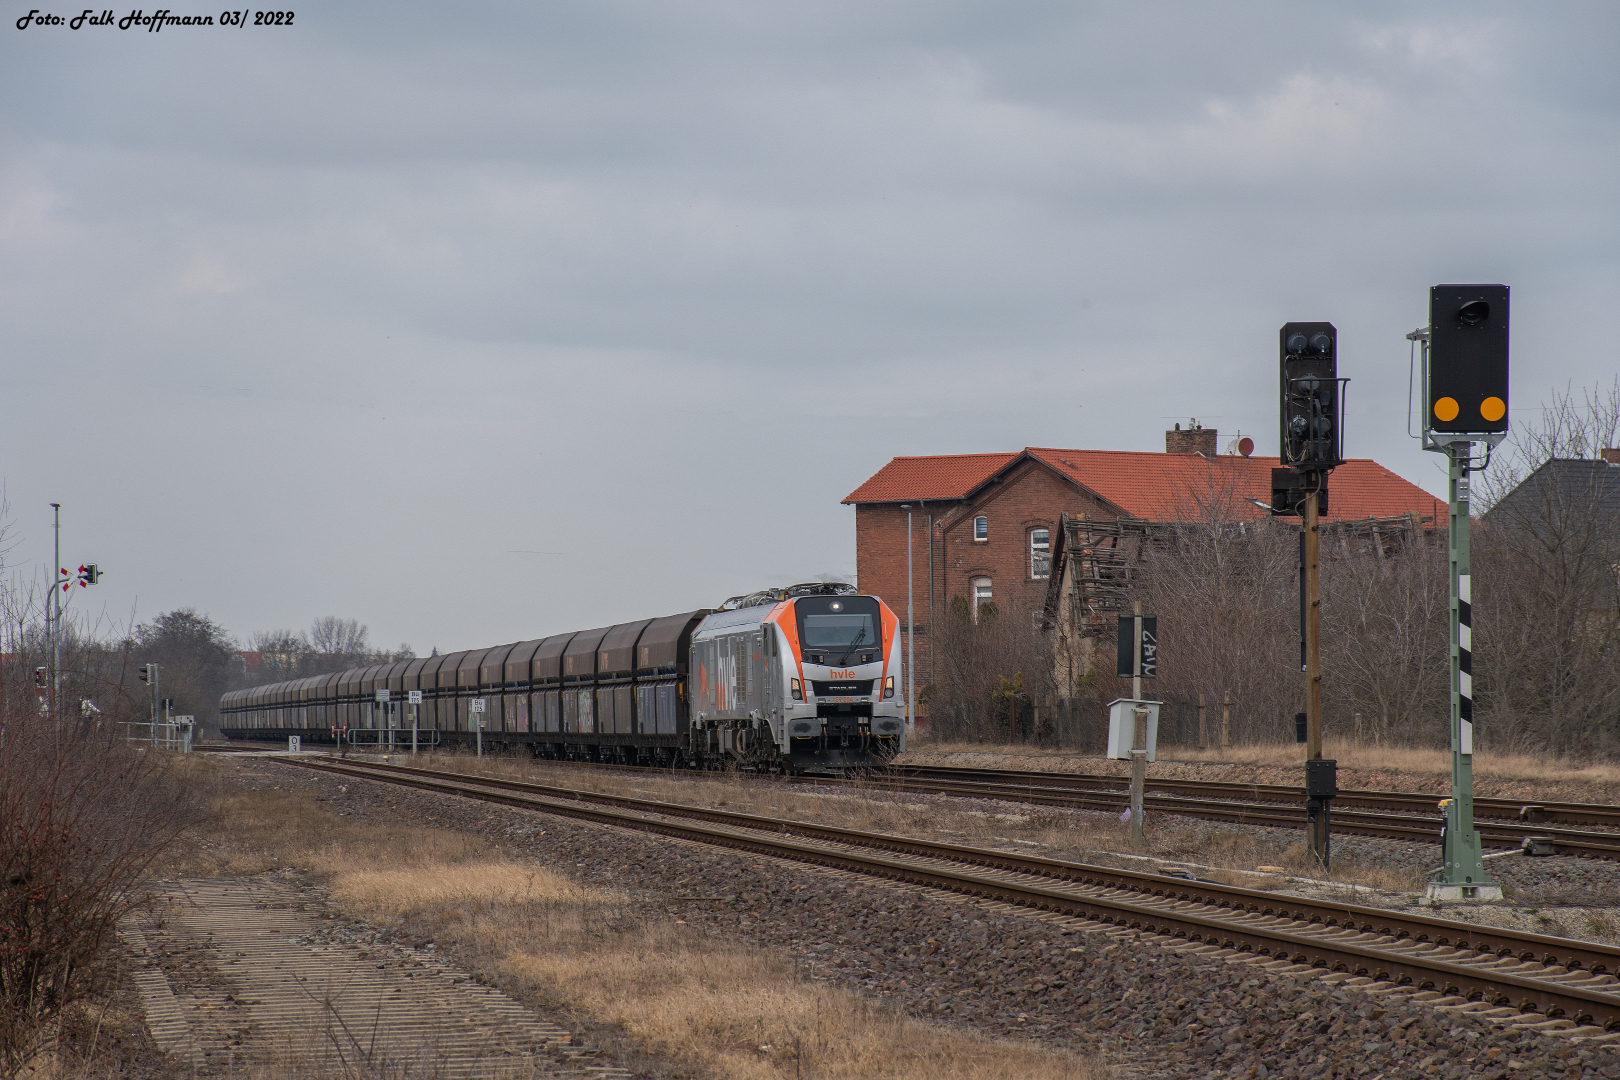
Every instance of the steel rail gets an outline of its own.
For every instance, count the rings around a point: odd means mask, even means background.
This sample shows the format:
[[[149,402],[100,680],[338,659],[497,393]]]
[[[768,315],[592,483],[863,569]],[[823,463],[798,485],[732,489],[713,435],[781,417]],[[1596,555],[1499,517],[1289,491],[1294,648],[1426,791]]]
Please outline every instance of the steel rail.
[[[812,780],[816,783],[862,785],[886,790],[992,799],[1039,805],[1118,812],[1125,805],[1119,793],[1077,790],[1033,790],[1010,785],[973,783],[961,781],[879,777],[862,780]],[[1304,825],[1305,807],[1263,803],[1243,803],[1225,799],[1202,799],[1166,794],[1150,794],[1145,800],[1148,807],[1164,812],[1237,824],[1292,828]],[[1486,846],[1498,849],[1521,847],[1529,837],[1550,839],[1554,853],[1620,861],[1620,833],[1593,832],[1500,822],[1475,822]],[[1336,832],[1428,843],[1439,843],[1441,819],[1334,808],[1333,827]]]
[[[1620,969],[1620,951],[1588,943],[1359,906],[1327,903],[1222,885],[818,825],[509,780],[383,764],[288,759],[304,767],[538,809],[885,876],[1029,906],[1062,911],[1104,922],[1372,977],[1532,1011],[1620,1027],[1620,995],[1606,990],[1616,982],[1607,972]],[[901,864],[857,851],[803,847],[806,838],[812,843],[875,847],[906,856],[977,866],[1038,880],[992,878],[948,866]],[[709,824],[681,824],[646,818],[645,813],[708,819]],[[1105,893],[1073,893],[1052,885],[1052,878]],[[1514,973],[1535,965],[1566,969],[1534,976]]]
[[[888,774],[906,778],[952,780],[1013,786],[1089,790],[1124,790],[1128,785],[1128,777],[1100,774],[1051,773],[1028,770],[1005,770],[940,766],[895,766],[890,766]],[[1476,817],[1581,825],[1603,825],[1620,828],[1620,805],[1493,798],[1475,798]],[[1302,787],[1226,781],[1167,778],[1148,778],[1148,791],[1262,802],[1298,802],[1302,797]],[[1445,795],[1428,793],[1344,789],[1336,796],[1335,807],[1354,806],[1366,809],[1432,813],[1438,820],[1438,803]]]

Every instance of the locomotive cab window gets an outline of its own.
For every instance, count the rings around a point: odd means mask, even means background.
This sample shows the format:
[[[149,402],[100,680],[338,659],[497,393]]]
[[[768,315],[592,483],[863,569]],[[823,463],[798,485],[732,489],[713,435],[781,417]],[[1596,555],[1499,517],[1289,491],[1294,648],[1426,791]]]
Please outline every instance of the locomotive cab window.
[[[801,597],[795,604],[801,652],[806,662],[839,666],[856,663],[872,663],[881,657],[883,646],[879,602],[873,597],[851,596]]]
[[[988,521],[987,516],[980,515],[973,518],[973,540],[976,542],[986,542],[988,538]]]

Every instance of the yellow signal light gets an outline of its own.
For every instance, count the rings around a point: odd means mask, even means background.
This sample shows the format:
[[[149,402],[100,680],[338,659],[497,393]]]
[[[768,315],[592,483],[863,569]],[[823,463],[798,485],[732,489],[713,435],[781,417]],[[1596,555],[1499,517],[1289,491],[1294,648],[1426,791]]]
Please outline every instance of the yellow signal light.
[[[1437,419],[1443,422],[1448,423],[1456,419],[1460,411],[1459,404],[1454,398],[1448,396],[1439,398],[1434,404],[1434,413]]]

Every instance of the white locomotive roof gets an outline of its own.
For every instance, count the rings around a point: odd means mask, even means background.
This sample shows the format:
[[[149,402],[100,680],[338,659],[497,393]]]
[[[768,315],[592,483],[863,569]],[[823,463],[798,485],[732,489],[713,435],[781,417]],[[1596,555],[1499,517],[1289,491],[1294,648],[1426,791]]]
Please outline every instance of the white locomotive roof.
[[[706,617],[693,633],[694,640],[720,632],[732,632],[762,625],[764,618],[776,607],[776,601],[733,610],[714,612]]]

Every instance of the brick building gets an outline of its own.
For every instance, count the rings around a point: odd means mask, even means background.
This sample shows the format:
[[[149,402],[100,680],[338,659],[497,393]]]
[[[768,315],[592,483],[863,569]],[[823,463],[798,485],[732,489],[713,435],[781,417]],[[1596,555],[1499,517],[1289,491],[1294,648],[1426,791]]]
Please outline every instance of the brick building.
[[[1019,452],[894,458],[842,501],[856,507],[857,574],[861,590],[882,597],[905,623],[907,595],[907,506],[912,520],[912,581],[918,686],[932,682],[928,631],[955,597],[994,602],[1003,610],[1032,610],[1044,606],[1061,516],[1168,522],[1215,518],[1226,521],[1257,519],[1268,514],[1271,470],[1279,459],[1218,452],[1215,429],[1178,426],[1167,435],[1165,453],[1026,448]],[[1332,474],[1328,521],[1415,515],[1431,523],[1446,521],[1445,503],[1369,459],[1350,460]]]

